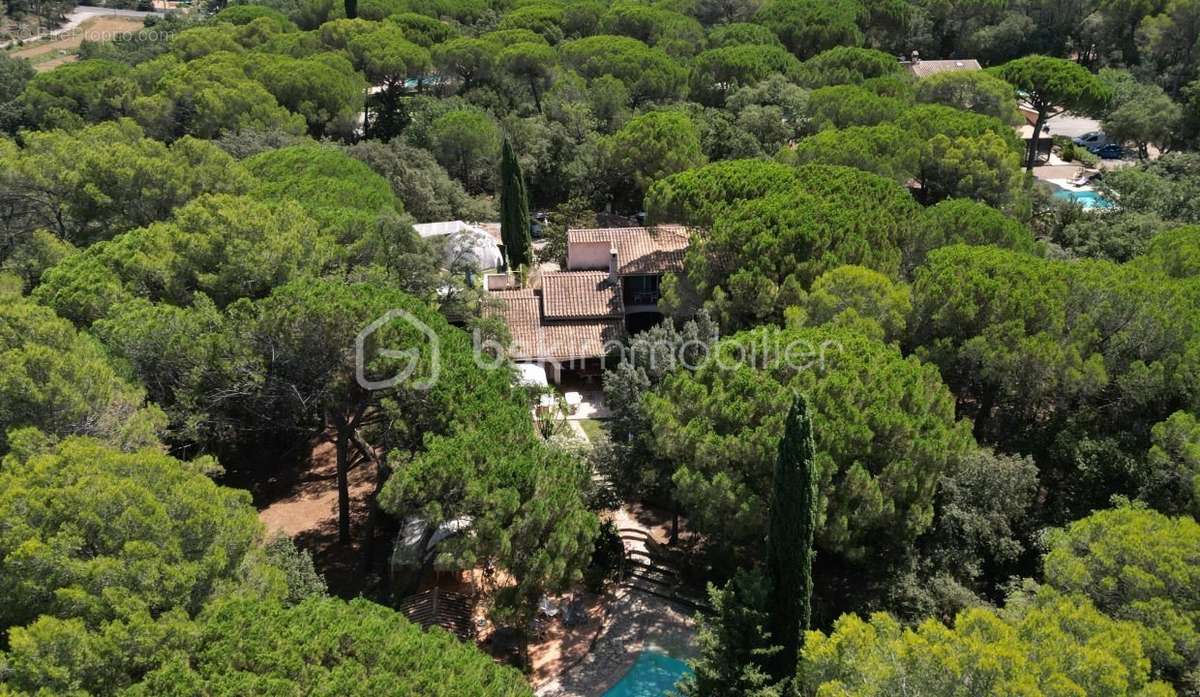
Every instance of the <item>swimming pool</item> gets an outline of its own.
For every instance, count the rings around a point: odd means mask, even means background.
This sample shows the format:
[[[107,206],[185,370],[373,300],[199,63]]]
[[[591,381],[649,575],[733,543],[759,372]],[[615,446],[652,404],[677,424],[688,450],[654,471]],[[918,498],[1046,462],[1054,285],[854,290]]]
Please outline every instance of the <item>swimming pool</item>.
[[[1114,204],[1110,200],[1104,197],[1095,191],[1081,191],[1059,190],[1052,193],[1055,198],[1071,201],[1079,203],[1084,210],[1096,208],[1110,208]]]
[[[692,672],[685,662],[656,651],[642,651],[634,664],[620,681],[605,693],[603,697],[662,697],[672,690],[679,680]]]

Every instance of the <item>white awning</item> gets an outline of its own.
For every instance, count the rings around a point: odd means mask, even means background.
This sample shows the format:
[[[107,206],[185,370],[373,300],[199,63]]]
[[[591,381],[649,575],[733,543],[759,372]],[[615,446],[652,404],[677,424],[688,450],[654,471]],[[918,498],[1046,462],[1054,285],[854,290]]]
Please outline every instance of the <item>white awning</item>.
[[[501,262],[501,253],[495,238],[482,228],[460,220],[414,224],[413,228],[421,238],[446,237],[444,246],[444,264],[450,268],[465,263],[483,269],[498,268]]]
[[[545,370],[540,364],[528,363],[517,363],[515,366],[517,370],[517,384],[522,386],[539,387],[549,387],[548,377]]]
[[[467,229],[472,228],[469,224],[460,220],[446,221],[414,224],[412,228],[423,238],[448,235]]]

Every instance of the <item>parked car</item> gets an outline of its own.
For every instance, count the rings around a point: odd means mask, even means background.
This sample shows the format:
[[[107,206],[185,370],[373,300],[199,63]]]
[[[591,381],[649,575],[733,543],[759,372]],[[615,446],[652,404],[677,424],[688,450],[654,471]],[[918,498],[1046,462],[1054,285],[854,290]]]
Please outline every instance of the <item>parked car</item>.
[[[1100,131],[1092,131],[1084,134],[1073,139],[1074,144],[1088,148],[1090,150],[1094,147],[1098,147],[1106,145],[1110,143],[1107,135]]]
[[[1113,143],[1102,145],[1089,148],[1089,151],[1103,159],[1122,159],[1126,156],[1124,150],[1119,144]]]

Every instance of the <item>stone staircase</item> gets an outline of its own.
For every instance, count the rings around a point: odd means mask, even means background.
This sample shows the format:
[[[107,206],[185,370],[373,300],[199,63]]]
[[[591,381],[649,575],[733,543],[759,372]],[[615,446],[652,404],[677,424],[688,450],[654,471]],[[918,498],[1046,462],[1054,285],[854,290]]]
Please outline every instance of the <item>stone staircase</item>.
[[[622,578],[622,585],[687,607],[693,610],[706,611],[710,609],[704,597],[686,586],[679,571],[679,560],[672,550],[664,548],[644,530],[633,528],[619,528],[618,533],[625,548],[625,557]]]

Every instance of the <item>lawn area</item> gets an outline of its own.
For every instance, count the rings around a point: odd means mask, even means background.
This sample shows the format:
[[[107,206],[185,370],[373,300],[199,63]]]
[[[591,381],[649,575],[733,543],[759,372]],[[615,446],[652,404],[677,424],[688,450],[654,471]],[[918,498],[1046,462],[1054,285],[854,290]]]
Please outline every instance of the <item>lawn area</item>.
[[[590,441],[595,442],[600,438],[608,436],[608,430],[604,421],[597,419],[584,419],[579,421],[580,425],[588,437]]]

